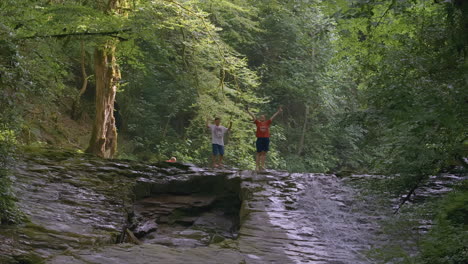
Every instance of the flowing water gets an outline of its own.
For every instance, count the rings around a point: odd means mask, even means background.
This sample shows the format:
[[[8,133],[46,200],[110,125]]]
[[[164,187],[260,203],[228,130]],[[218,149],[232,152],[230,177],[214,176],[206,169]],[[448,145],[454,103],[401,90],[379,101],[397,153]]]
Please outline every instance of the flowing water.
[[[0,263],[12,263],[31,251],[45,259],[47,263],[111,264],[138,263],[282,263],[340,264],[377,263],[367,256],[370,249],[384,245],[387,239],[380,226],[381,220],[390,219],[399,199],[376,200],[372,195],[364,195],[361,182],[372,180],[376,176],[358,175],[342,179],[330,174],[303,174],[274,171],[259,173],[231,169],[219,170],[204,169],[188,164],[146,164],[124,161],[106,161],[85,156],[49,154],[48,155],[26,156],[17,166],[12,175],[20,207],[29,217],[30,223],[16,227],[0,229]],[[450,186],[464,177],[446,174],[431,179],[428,183],[419,188],[410,203],[423,201],[429,197],[443,194],[450,190]],[[126,228],[133,231],[139,244],[115,244],[125,241]]]
[[[366,253],[378,240],[377,234],[378,224],[377,220],[383,217],[380,213],[376,215],[374,211],[358,199],[356,191],[334,175],[318,174],[283,174],[276,172],[269,172],[264,179],[258,178],[252,182],[264,186],[264,193],[260,192],[256,194],[253,201],[263,204],[267,201],[266,207],[256,205],[255,214],[264,214],[268,221],[254,233],[256,239],[266,241],[265,254],[260,254],[259,259],[247,254],[249,260],[254,263],[374,263],[366,258]],[[269,257],[268,248],[274,248],[288,257],[280,261],[276,261],[278,256]],[[242,234],[243,230],[241,227],[241,242],[243,241]],[[249,220],[245,225],[250,226]]]

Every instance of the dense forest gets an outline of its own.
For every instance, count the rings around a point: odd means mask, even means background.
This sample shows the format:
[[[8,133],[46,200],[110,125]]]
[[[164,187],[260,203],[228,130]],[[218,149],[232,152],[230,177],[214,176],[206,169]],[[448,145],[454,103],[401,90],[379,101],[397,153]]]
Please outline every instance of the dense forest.
[[[7,175],[8,166],[14,163],[14,153],[29,148],[49,146],[70,149],[103,157],[156,162],[175,156],[180,161],[204,166],[209,164],[211,152],[210,135],[206,132],[205,121],[220,116],[223,124],[233,123],[226,148],[225,163],[236,168],[251,169],[255,166],[255,127],[246,109],[269,117],[282,105],[283,111],[273,122],[268,167],[296,172],[359,173],[395,175],[381,188],[399,194],[411,194],[421,181],[445,171],[454,171],[466,166],[468,109],[468,0],[390,0],[386,1],[366,0],[193,0],[1,0],[0,7],[0,215],[2,224],[21,221]],[[466,241],[468,206],[467,182],[442,200],[434,217],[439,225],[428,233],[416,256],[406,256],[408,263],[465,263],[468,253]]]

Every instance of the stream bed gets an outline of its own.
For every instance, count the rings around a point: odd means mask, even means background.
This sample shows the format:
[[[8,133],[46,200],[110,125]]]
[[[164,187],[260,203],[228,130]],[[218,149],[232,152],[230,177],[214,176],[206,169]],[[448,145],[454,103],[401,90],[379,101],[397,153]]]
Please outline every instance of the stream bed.
[[[342,179],[330,174],[301,174],[282,171],[268,171],[260,173],[231,169],[215,170],[200,168],[190,164],[171,164],[165,163],[149,164],[118,160],[104,160],[68,152],[45,151],[40,153],[26,155],[19,160],[11,175],[20,207],[29,219],[24,224],[0,228],[0,263],[38,263],[33,259],[42,259],[47,263],[105,264],[156,263],[321,263],[339,264],[374,263],[368,256],[368,251],[385,243],[386,239],[378,223],[391,216],[394,210],[391,206],[379,204],[362,195],[355,183],[368,176],[358,175]],[[416,200],[430,194],[438,195],[449,190],[444,181],[435,180],[417,192]],[[447,175],[456,181],[459,177]]]

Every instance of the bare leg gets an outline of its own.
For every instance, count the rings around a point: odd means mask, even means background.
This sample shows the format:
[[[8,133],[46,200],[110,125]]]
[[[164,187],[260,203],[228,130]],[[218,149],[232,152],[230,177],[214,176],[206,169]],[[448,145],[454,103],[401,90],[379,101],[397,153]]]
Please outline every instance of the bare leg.
[[[219,155],[219,160],[218,165],[222,167],[223,165],[223,155]]]
[[[212,155],[212,167],[216,167],[216,156],[214,155]]]
[[[261,152],[261,160],[260,158],[261,165],[261,169],[264,170],[266,169],[265,163],[266,157],[267,152],[263,151],[265,152]]]
[[[256,155],[256,171],[259,171],[260,170],[261,158],[261,152],[257,152]]]

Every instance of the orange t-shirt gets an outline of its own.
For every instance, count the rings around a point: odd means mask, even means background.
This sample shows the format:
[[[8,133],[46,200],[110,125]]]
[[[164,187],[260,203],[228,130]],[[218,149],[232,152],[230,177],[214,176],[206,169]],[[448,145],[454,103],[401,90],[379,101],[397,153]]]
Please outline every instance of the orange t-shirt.
[[[269,138],[270,136],[270,130],[269,132],[270,124],[273,122],[270,120],[264,121],[262,122],[258,120],[253,121],[256,125],[257,126],[256,137],[261,138]]]

